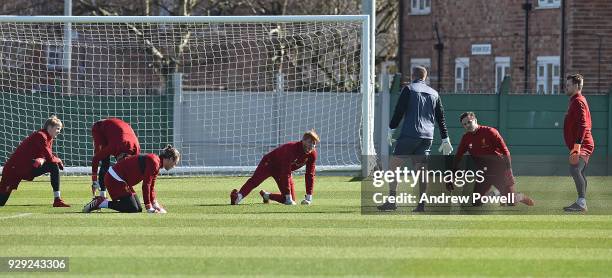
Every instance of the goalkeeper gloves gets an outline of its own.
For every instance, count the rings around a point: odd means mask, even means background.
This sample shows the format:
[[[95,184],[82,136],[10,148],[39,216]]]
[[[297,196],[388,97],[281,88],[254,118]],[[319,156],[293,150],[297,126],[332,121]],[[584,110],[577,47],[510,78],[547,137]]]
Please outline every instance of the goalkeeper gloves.
[[[442,138],[442,142],[438,150],[440,152],[444,154],[442,155],[449,155],[451,154],[453,150],[452,146],[450,142],[450,138],[448,137],[443,139]]]
[[[581,149],[581,144],[574,144],[573,149],[570,151],[569,162],[572,165],[577,165],[579,160]]]

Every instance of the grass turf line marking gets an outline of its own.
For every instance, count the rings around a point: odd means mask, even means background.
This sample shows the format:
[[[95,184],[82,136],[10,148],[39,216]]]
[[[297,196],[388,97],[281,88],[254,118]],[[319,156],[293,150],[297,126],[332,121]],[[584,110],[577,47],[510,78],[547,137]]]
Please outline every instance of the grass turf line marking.
[[[10,216],[0,217],[0,219],[6,219],[15,218],[24,217],[34,214],[32,213],[21,213],[19,214]]]

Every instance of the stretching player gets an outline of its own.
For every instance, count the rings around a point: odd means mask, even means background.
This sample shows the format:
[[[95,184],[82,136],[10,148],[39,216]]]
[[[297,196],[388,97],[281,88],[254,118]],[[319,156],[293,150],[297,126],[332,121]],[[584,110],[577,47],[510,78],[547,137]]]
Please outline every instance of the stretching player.
[[[105,177],[106,186],[112,201],[109,201],[105,198],[101,196],[94,197],[93,200],[84,206],[83,212],[87,213],[102,208],[109,208],[121,212],[126,212],[130,213],[142,211],[140,201],[133,188],[134,186],[142,181],[142,189],[145,207],[148,213],[165,213],[166,211],[157,201],[155,189],[155,182],[161,168],[168,170],[174,168],[179,161],[180,155],[178,151],[169,144],[159,156],[154,154],[135,155],[124,159],[110,167]]]
[[[94,145],[94,155],[92,159],[92,194],[95,194],[95,189],[100,189],[99,195],[106,198],[106,187],[104,183],[104,177],[110,166],[110,156],[113,155],[118,162],[127,156],[140,154],[140,147],[138,139],[130,125],[118,118],[108,118],[95,123],[92,128],[92,134]],[[102,163],[98,173],[98,167],[100,160]]]
[[[510,153],[503,139],[499,133],[495,128],[481,125],[478,124],[476,116],[473,112],[465,112],[460,117],[460,122],[466,131],[461,140],[455,157],[453,170],[457,168],[465,152],[469,152],[472,156],[479,170],[480,169],[486,169],[483,182],[477,183],[474,188],[474,192],[483,195],[487,194],[493,185],[497,188],[502,196],[512,192],[515,196],[515,200],[530,206],[534,206],[534,201],[524,194],[515,192],[515,182],[512,171],[511,160]],[[454,187],[450,183],[447,187],[451,191]],[[482,202],[476,202],[473,206],[481,206]],[[515,205],[511,203],[507,205]]]
[[[43,128],[33,133],[23,140],[5,164],[2,173],[2,177],[0,181],[0,206],[4,206],[10,196],[12,190],[17,190],[19,183],[23,180],[31,181],[36,177],[40,176],[46,173],[50,173],[51,185],[54,192],[54,198],[53,207],[71,207],[60,198],[60,180],[59,171],[63,169],[63,164],[60,158],[52,153],[52,147],[54,139],[60,133],[63,126],[62,122],[55,116],[51,116],[45,123]]]
[[[320,141],[319,137],[313,129],[303,134],[302,141],[291,142],[281,145],[264,156],[257,167],[252,177],[248,179],[238,192],[235,188],[230,195],[230,204],[237,205],[255,188],[260,185],[263,181],[269,177],[273,177],[281,193],[270,193],[263,190],[259,191],[264,203],[268,203],[271,200],[288,205],[295,205],[295,198],[294,183],[292,177],[292,172],[306,165],[305,181],[306,185],[306,193],[305,198],[301,203],[305,205],[311,204],[314,184],[315,172],[315,162],[317,158],[316,144]]]

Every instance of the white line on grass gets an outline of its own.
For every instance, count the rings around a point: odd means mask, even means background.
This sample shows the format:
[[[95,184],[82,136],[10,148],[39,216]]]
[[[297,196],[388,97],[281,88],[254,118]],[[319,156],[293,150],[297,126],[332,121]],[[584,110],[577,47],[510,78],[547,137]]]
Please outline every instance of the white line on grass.
[[[153,260],[160,258],[205,258],[218,259],[222,258],[243,259],[247,258],[288,259],[436,259],[461,260],[470,253],[470,259],[479,260],[493,260],[497,259],[534,261],[543,260],[572,261],[612,261],[612,250],[600,248],[541,248],[477,247],[364,247],[303,247],[291,249],[276,246],[268,247],[256,246],[252,247],[242,246],[180,246],[162,245],[158,246],[144,245],[131,245],[126,249],[126,245],[105,245],[103,249],[93,248],[89,245],[21,245],[17,246],[3,246],[3,252],[12,256],[76,256],[84,258],[96,257],[101,258],[117,258],[118,253],[121,257],[132,258],[142,255],[142,250],[147,250],[147,256]]]
[[[174,219],[203,220],[293,220],[299,215],[299,220],[345,220],[403,222],[406,221],[420,221],[463,222],[467,221],[480,222],[514,222],[518,221],[523,222],[544,222],[548,223],[565,222],[571,223],[586,222],[608,222],[612,221],[612,215],[392,215],[362,215],[358,212],[352,213],[317,213],[313,214],[305,213],[299,213],[294,214],[288,213],[281,215],[276,214],[273,212],[261,212],[261,214],[241,213],[206,214],[200,213],[176,213],[172,212],[163,216]],[[125,214],[108,212],[99,214],[107,219],[141,219],[150,215],[138,214]],[[33,217],[42,219],[57,218],[68,219],[88,217],[94,216],[77,213],[72,214],[37,214]]]
[[[535,238],[553,238],[560,239],[565,238],[598,239],[607,240],[612,239],[612,234],[609,230],[599,229],[499,229],[446,228],[444,229],[436,228],[429,229],[417,228],[312,228],[269,227],[265,229],[248,229],[249,236],[267,236],[271,235],[282,236],[331,236],[349,238],[382,237],[405,238],[421,238],[431,236],[442,238],[456,237],[461,238],[471,238],[475,237],[488,238]],[[53,227],[29,225],[27,226],[11,226],[0,228],[0,235],[34,235],[38,236],[49,235],[75,236],[95,234],[112,234],[118,236],[127,236],[137,234],[144,236],[216,236],[220,235],[241,237],[245,235],[245,227],[238,226],[232,227],[204,227],[200,226],[188,227],[148,227],[144,229],[139,226],[82,227],[68,226],[57,226]]]
[[[34,214],[32,213],[20,213],[20,214],[8,216],[2,217],[0,217],[0,219],[6,219],[15,218],[24,217]]]

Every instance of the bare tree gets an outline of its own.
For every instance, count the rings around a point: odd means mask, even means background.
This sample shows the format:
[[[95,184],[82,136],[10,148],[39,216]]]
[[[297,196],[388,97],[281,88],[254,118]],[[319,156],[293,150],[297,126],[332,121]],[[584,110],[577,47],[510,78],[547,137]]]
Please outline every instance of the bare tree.
[[[376,63],[378,63],[390,60],[396,60],[397,52],[399,46],[398,37],[398,23],[399,1],[395,0],[378,0],[376,14],[377,19],[376,32]]]
[[[161,0],[125,1],[107,1],[85,0],[78,0],[78,8],[81,13],[86,14],[107,16],[126,15],[158,15],[189,16],[195,12],[208,14],[221,12],[230,12],[237,7],[236,1],[226,0],[181,0],[177,1]],[[172,73],[177,72],[181,62],[181,58],[186,51],[186,47],[192,38],[192,33],[191,28],[184,24],[179,25],[172,27],[181,31],[179,39],[174,44],[174,49],[163,48],[151,41],[149,32],[155,32],[149,24],[141,24],[125,23],[125,26],[134,34],[139,37],[146,47],[148,53],[154,57],[154,61],[152,65],[161,74],[163,84],[169,84]],[[214,9],[212,12],[206,9],[209,7]],[[164,32],[162,29],[157,32]]]
[[[130,15],[134,16],[145,15],[167,15],[178,16],[201,15],[259,15],[356,14],[361,13],[361,0],[314,0],[310,1],[292,0],[145,0],[138,1],[129,0],[74,0],[73,15]],[[339,87],[350,91],[355,82],[350,79],[358,70],[358,66],[344,65],[335,67],[312,59],[324,55],[316,44],[299,37],[289,37],[285,25],[277,24],[268,29],[272,43],[267,48],[272,53],[269,71],[281,75],[286,71],[288,66],[300,70],[305,70],[312,65],[316,65],[318,69],[313,69],[324,73],[327,78],[325,87]],[[125,24],[126,28],[141,40],[148,53],[153,57],[152,67],[161,73],[162,78],[167,79],[171,73],[176,72],[180,66],[181,58],[194,38],[191,27],[185,26],[175,26],[181,33],[177,36],[173,36],[176,40],[171,49],[157,44],[151,38],[152,32],[163,32],[145,24]],[[377,0],[376,57],[376,64],[396,58],[398,45],[397,34],[398,0]],[[34,0],[26,1],[8,0],[0,4],[0,14],[37,14],[42,10],[52,14],[63,14],[61,0]],[[330,40],[342,40],[342,34],[334,34]],[[304,52],[312,53],[310,60],[304,59]],[[305,65],[300,63],[310,63]]]
[[[6,0],[0,2],[0,14],[5,15],[63,15],[63,0],[30,0],[28,1]]]
[[[266,15],[303,14],[305,15],[318,14],[329,14],[333,15],[346,14],[361,14],[361,0],[319,0],[315,1],[277,0],[247,0],[245,2],[253,14]],[[375,62],[378,67],[382,62],[396,59],[399,44],[397,35],[398,29],[398,17],[399,1],[395,0],[376,0],[376,41]],[[284,55],[291,55],[283,49],[290,49],[290,46],[280,48],[284,50],[275,55],[277,63],[282,63]],[[333,76],[332,72],[322,67],[321,70],[326,71],[328,76]],[[277,68],[276,70],[280,71],[283,69]],[[354,72],[346,72],[349,75]]]

